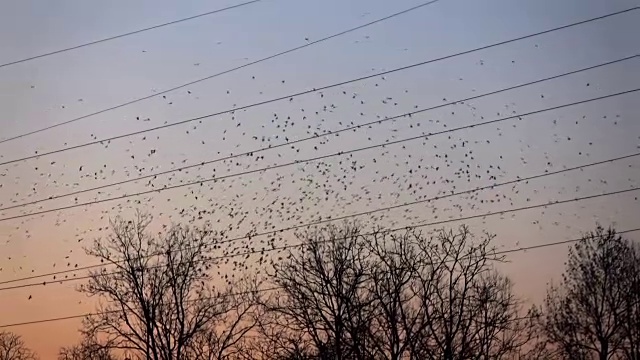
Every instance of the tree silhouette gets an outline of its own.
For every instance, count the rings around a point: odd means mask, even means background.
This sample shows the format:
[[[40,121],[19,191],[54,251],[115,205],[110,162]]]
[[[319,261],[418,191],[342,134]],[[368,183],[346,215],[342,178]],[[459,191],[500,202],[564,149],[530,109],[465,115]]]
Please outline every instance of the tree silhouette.
[[[412,359],[510,359],[520,354],[533,335],[531,316],[522,314],[520,301],[513,294],[511,282],[493,267],[493,262],[502,260],[491,248],[492,236],[486,235],[477,244],[466,226],[455,231],[442,230],[430,238],[415,230],[397,231],[378,230],[364,234],[356,223],[346,223],[342,226],[331,225],[299,235],[305,247],[298,251],[290,251],[287,258],[275,264],[272,280],[279,290],[273,293],[266,303],[261,333],[263,337],[262,359],[382,359],[389,360]]]
[[[274,264],[273,284],[280,289],[270,296],[265,303],[269,319],[263,326],[262,335],[271,340],[274,352],[266,357],[300,358],[308,356],[323,359],[366,359],[367,325],[370,321],[372,300],[366,288],[369,278],[368,266],[359,227],[349,224],[339,227],[331,225],[299,235],[305,246],[299,252],[290,252],[286,260]]]
[[[625,305],[624,311],[625,315],[623,323],[623,342],[622,351],[626,359],[633,360],[640,360],[640,250],[637,245],[628,244],[632,247],[631,258],[627,270]]]
[[[409,229],[404,232],[392,232],[380,231],[368,236],[365,243],[369,250],[372,261],[370,291],[375,302],[374,313],[369,329],[372,351],[376,358],[391,360],[397,360],[406,358],[417,353],[417,346],[425,326],[424,318],[425,314],[415,290],[419,283],[418,273],[430,265],[426,255],[418,248],[418,243],[423,241],[421,234],[414,230]]]
[[[101,299],[98,311],[84,319],[84,332],[87,337],[101,339],[107,348],[124,350],[140,358],[159,360],[194,358],[220,359],[226,356],[253,324],[251,317],[252,305],[236,293],[235,284],[227,284],[220,290],[216,290],[210,273],[215,261],[208,255],[216,241],[216,234],[206,228],[196,229],[180,226],[174,226],[156,236],[150,235],[148,229],[151,219],[148,215],[138,214],[137,218],[129,221],[119,218],[112,222],[113,234],[106,239],[99,239],[85,251],[113,268],[91,272],[88,284],[79,288],[81,292]],[[245,294],[254,294],[253,288]]]
[[[114,356],[109,348],[98,343],[95,339],[89,338],[84,338],[79,344],[67,347],[64,347],[59,350],[58,356],[58,360],[116,360],[116,356]]]
[[[18,335],[11,332],[1,331],[0,334],[0,360],[37,360],[37,355],[28,348],[27,348],[22,338]]]
[[[532,336],[530,317],[521,315],[521,305],[513,293],[511,282],[508,278],[498,273],[493,264],[504,259],[496,255],[491,243],[494,236],[486,234],[479,240],[475,239],[466,226],[460,226],[457,231],[443,229],[430,239],[418,243],[422,252],[427,256],[428,266],[418,272],[420,281],[416,293],[419,298],[424,315],[422,320],[424,324],[418,348],[417,358],[450,360],[457,359],[510,359],[521,352],[522,348]]]
[[[586,234],[570,249],[566,266],[560,286],[550,286],[545,302],[543,325],[548,341],[553,345],[561,358],[570,359],[589,359],[594,356],[601,360],[616,358],[637,359],[640,340],[638,336],[638,310],[640,295],[638,291],[639,267],[638,252],[612,228],[605,229],[598,225],[595,230]]]

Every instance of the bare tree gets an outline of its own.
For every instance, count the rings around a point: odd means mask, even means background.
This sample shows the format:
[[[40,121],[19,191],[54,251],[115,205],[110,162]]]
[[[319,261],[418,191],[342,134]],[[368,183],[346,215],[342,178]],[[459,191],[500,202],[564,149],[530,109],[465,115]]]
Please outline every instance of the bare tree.
[[[98,311],[84,320],[84,332],[88,337],[101,339],[106,347],[126,351],[140,358],[157,360],[186,359],[197,353],[198,358],[225,359],[240,337],[246,333],[246,326],[252,326],[251,307],[239,299],[232,283],[219,291],[212,285],[211,268],[217,264],[209,254],[216,242],[216,233],[205,228],[196,229],[180,226],[174,226],[156,236],[150,235],[147,229],[151,221],[149,216],[138,214],[137,218],[129,221],[119,218],[112,222],[112,236],[97,240],[86,252],[113,268],[91,272],[88,284],[79,288],[82,293],[101,298]],[[204,354],[201,347],[206,338],[209,353]]]
[[[402,231],[379,230],[363,235],[357,225],[347,224],[341,227],[331,226],[300,236],[305,246],[300,252],[291,251],[287,259],[275,265],[273,281],[280,290],[274,293],[267,305],[261,334],[269,340],[266,347],[267,359],[377,359],[391,360],[412,359],[509,359],[520,355],[533,335],[531,315],[521,314],[521,305],[513,293],[510,280],[497,272],[490,262],[503,260],[494,254],[490,244],[493,237],[486,235],[477,245],[466,227],[461,227],[457,232],[441,230],[432,239],[413,229]]]
[[[298,235],[305,245],[299,252],[290,252],[287,259],[274,264],[273,284],[280,289],[272,294],[264,304],[271,321],[263,319],[262,335],[269,339],[273,353],[264,356],[270,358],[282,358],[299,359],[303,358],[334,359],[367,359],[367,328],[369,321],[371,301],[368,294],[369,271],[361,235],[358,227],[349,223],[341,227],[331,225],[314,231]]]
[[[111,350],[100,344],[95,339],[89,338],[84,338],[79,344],[67,347],[64,347],[59,350],[58,356],[58,360],[115,360],[116,356],[112,354]]]
[[[318,352],[314,343],[304,332],[300,331],[290,330],[288,324],[276,321],[278,316],[275,312],[266,310],[260,317],[260,321],[256,332],[257,336],[253,336],[245,343],[238,355],[238,359],[245,360],[319,360]]]
[[[259,319],[256,310],[256,306],[260,301],[258,286],[259,282],[255,279],[246,279],[236,282],[233,287],[229,287],[225,293],[227,303],[225,316],[211,322],[204,330],[196,334],[190,346],[185,358],[189,359],[210,360],[237,359],[245,348],[248,336],[256,327]]]
[[[37,358],[36,354],[29,349],[26,345],[23,340],[19,335],[6,331],[2,331],[0,334],[0,360],[36,360]]]
[[[591,359],[595,357],[601,360],[616,358],[637,359],[639,342],[637,317],[638,305],[638,257],[634,249],[611,228],[605,229],[598,225],[594,231],[588,233],[570,249],[565,271],[560,286],[551,286],[547,294],[543,324],[548,341],[555,347],[560,357],[567,359]]]
[[[538,306],[533,306],[527,314],[528,320],[527,336],[529,340],[521,349],[514,358],[520,360],[549,360],[558,359],[559,355],[558,351],[549,345],[545,332],[543,324],[543,318],[542,311]]]
[[[429,265],[426,254],[421,251],[417,244],[424,240],[420,233],[412,229],[401,232],[377,231],[366,237],[365,244],[369,250],[371,275],[370,291],[375,302],[374,312],[369,328],[371,351],[376,359],[395,360],[410,358],[417,353],[417,345],[424,329],[424,324],[422,320],[425,314],[416,293],[412,291],[417,285],[419,280],[418,273]]]
[[[632,249],[630,256],[630,260],[626,268],[626,290],[624,316],[622,325],[623,329],[623,338],[622,351],[626,359],[631,360],[640,360],[640,247],[629,244]]]
[[[534,308],[523,314],[520,302],[515,296],[510,279],[494,271],[490,271],[471,284],[471,304],[469,308],[470,316],[474,318],[471,322],[472,332],[472,341],[470,342],[476,353],[475,359],[510,359],[527,354],[526,347],[536,335],[535,330],[536,322],[538,315]]]
[[[494,269],[493,262],[504,260],[496,255],[491,243],[493,236],[486,234],[480,241],[476,242],[466,226],[462,226],[456,231],[440,230],[436,236],[427,241],[418,242],[428,260],[429,265],[418,271],[420,279],[419,285],[414,291],[420,299],[423,314],[423,331],[416,358],[425,359],[504,359],[513,358],[528,341],[530,336],[526,333],[528,316],[522,317],[520,303],[513,294],[510,281]]]

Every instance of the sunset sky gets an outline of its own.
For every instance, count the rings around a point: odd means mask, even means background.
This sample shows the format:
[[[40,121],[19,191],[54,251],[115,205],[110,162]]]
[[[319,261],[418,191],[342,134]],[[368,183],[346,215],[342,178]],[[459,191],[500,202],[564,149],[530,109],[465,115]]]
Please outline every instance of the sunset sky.
[[[5,219],[28,213],[150,190],[149,179],[0,212],[0,329],[18,333],[44,359],[54,359],[59,348],[78,341],[79,319],[1,328],[5,325],[81,314],[92,311],[94,303],[74,290],[83,281],[53,282],[52,276],[11,283],[15,279],[94,264],[82,249],[94,239],[108,234],[109,217],[132,215],[136,208],[154,215],[154,230],[163,224],[188,222],[199,209],[217,209],[205,218],[234,237],[257,231],[283,228],[332,216],[348,215],[605,160],[640,152],[640,91],[624,95],[407,142],[176,189],[14,219]],[[247,156],[157,177],[153,189],[327,155],[528,112],[640,88],[640,57],[530,86],[329,136],[321,136],[327,131],[369,122],[640,54],[640,9],[610,18],[326,90],[121,139],[0,166],[0,210],[10,206],[280,144],[318,133],[317,139],[262,152],[264,159]],[[0,163],[214,113],[337,83],[515,38],[640,5],[635,0],[441,0],[392,19],[156,97],[32,135],[0,143]],[[216,14],[55,55],[0,68],[0,141],[121,104],[258,60],[418,5],[417,0],[265,0]],[[233,5],[240,0],[208,1],[81,1],[7,0],[0,3],[0,64],[5,63]],[[363,224],[396,227],[415,225],[640,187],[640,156],[619,161],[491,189],[474,196],[455,196],[356,218]],[[463,221],[478,235],[485,230],[496,235],[495,245],[504,250],[576,238],[599,223],[622,231],[640,227],[640,191]],[[499,265],[514,281],[518,294],[529,303],[540,303],[548,282],[559,278],[567,249],[566,245],[509,254],[508,263]],[[278,235],[278,243],[294,242],[292,230]],[[455,222],[425,227],[425,231],[462,224]],[[2,288],[45,282],[49,284],[12,289]],[[624,236],[640,240],[639,231]],[[66,275],[85,276],[86,271]]]

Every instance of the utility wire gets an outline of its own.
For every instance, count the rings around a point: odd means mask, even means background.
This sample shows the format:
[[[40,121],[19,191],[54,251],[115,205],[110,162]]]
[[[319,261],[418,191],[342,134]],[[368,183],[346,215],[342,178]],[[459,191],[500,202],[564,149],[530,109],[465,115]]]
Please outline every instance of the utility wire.
[[[110,312],[92,313],[88,313],[68,316],[21,322],[0,325],[0,329],[20,326],[54,322],[61,321],[83,318],[87,316],[108,314],[106,313],[118,312],[114,310]],[[580,241],[583,238],[575,238],[577,239],[564,240],[526,247],[522,247],[501,251],[492,252],[492,254],[496,255],[512,253],[531,250],[536,250],[542,248],[568,244]],[[267,292],[281,289],[281,287],[269,287],[255,290],[235,293],[226,295],[227,296],[232,296],[249,295],[258,292]],[[639,228],[631,229],[617,232],[617,234],[625,234],[640,231],[640,227]],[[412,228],[412,226],[407,226],[398,229]],[[528,319],[532,317],[523,317],[520,320]]]
[[[40,154],[25,157],[4,162],[0,162],[0,166],[41,157],[88,146],[141,134],[208,118],[288,99],[294,97],[356,82],[375,77],[456,57],[510,43],[552,32],[599,20],[631,11],[639,9],[639,6],[629,9],[565,25],[519,37],[452,54],[403,67],[363,77],[292,94],[272,99],[246,105],[202,116],[129,133],[59,149]],[[130,104],[150,98],[217,76],[216,74],[208,77],[158,93],[126,103],[109,108],[45,128],[6,139],[0,140],[0,144],[9,141],[47,130],[51,128],[66,124],[122,107],[126,106]]]
[[[262,168],[244,171],[238,173],[198,180],[193,181],[140,192],[80,203],[39,211],[0,218],[0,222],[35,216],[84,206],[102,203],[161,192],[194,185],[201,185],[205,183],[214,182],[224,179],[256,173],[310,162],[372,149],[422,139],[426,140],[430,137],[467,129],[478,127],[536,114],[601,100],[640,91],[640,88],[634,89],[607,95],[542,109],[520,114],[462,126],[435,132],[432,132],[412,137],[354,149],[315,157],[304,160],[297,160],[290,162]],[[427,109],[422,109],[390,118],[399,118],[416,114],[427,111]]]
[[[224,240],[216,242],[216,246],[241,240],[254,238],[259,236],[272,235],[283,232],[351,218],[420,204],[466,194],[470,194],[499,187],[528,181],[539,178],[582,169],[640,156],[640,152],[582,165],[559,170],[516,179],[501,183],[494,184],[458,192],[454,192],[430,198],[415,201],[337,217],[324,219],[274,230]],[[626,190],[560,201],[529,206],[508,210],[434,222],[419,225],[416,227],[439,225],[451,222],[467,220],[494,215],[525,210],[558,204],[589,199],[596,197],[618,194],[638,190],[638,188],[632,188]],[[96,264],[87,266],[32,276],[0,282],[0,285],[22,281],[92,269],[106,266],[109,264]],[[286,245],[280,247],[276,247],[229,255],[224,255],[212,258],[216,260],[265,252],[287,249],[298,245]],[[34,283],[4,287],[0,291],[36,286],[46,285],[47,281],[40,283]],[[90,278],[90,276],[84,276],[51,281],[50,283],[61,283],[71,281],[76,281]],[[153,254],[149,257],[162,254]]]
[[[483,190],[492,189],[503,186],[523,182],[527,182],[534,179],[550,176],[571,171],[578,170],[640,156],[640,152],[605,160],[563,169],[551,172],[547,172],[527,177],[522,177],[509,181],[500,183],[496,183],[459,192],[453,192],[437,197],[428,198],[414,202],[382,208],[375,210],[352,214],[336,218],[330,218],[310,223],[303,224],[262,233],[252,235],[252,237],[268,235],[310,226],[316,225],[327,222],[345,219],[351,217],[356,217],[370,214],[381,211],[387,211],[392,209],[446,198],[459,195],[475,193]],[[76,272],[106,266],[105,264],[97,264],[78,268],[64,270],[9,280],[0,282],[0,285],[51,276]],[[223,243],[233,242],[249,238],[248,236],[225,239]]]
[[[4,211],[36,204],[48,201],[72,196],[138,181],[148,179],[189,169],[232,159],[282,147],[288,146],[319,138],[315,134],[308,137],[282,143],[268,147],[261,148],[215,159],[184,166],[156,173],[89,188],[75,191],[69,193],[47,197],[20,204],[16,204],[0,208],[0,211]],[[469,101],[496,94],[563,77],[590,70],[637,58],[638,54],[630,56],[564,73],[520,84],[478,95],[441,104],[424,109],[428,111]],[[333,135],[371,125],[378,124],[393,120],[397,120],[397,117],[391,117],[351,126],[335,130],[322,135],[323,136]]]
[[[117,109],[171,92],[203,81],[207,80],[248,67],[262,62],[285,55],[310,46],[350,33],[375,24],[386,21],[434,3],[440,0],[432,0],[407,9],[372,21],[340,32],[317,40],[308,42],[304,44],[251,62],[225,70],[221,72],[158,92],[107,108],[75,118],[35,130],[17,135],[6,139],[0,140],[0,144],[28,136],[75,122],[100,114]]]
[[[89,313],[49,319],[34,321],[11,324],[4,325],[0,325],[0,329],[10,327],[35,324],[39,323],[43,323],[82,318],[86,316],[98,315],[102,315],[119,312],[118,310],[109,311],[94,313]],[[253,291],[245,291],[226,294],[198,299],[186,300],[185,302],[189,303],[194,302],[201,300],[213,299],[254,294],[254,293],[271,291],[280,289],[280,287],[271,287],[267,288],[257,289]]]
[[[463,218],[446,220],[435,223],[431,223],[408,227],[420,227],[454,221],[459,221],[473,218],[482,217],[518,211],[564,203],[578,201],[598,197],[623,193],[638,190],[638,188],[634,188],[608,193],[593,195],[585,197],[553,202],[545,204],[535,205],[493,213],[489,213]],[[579,239],[574,239],[527,247],[523,247],[497,252],[496,254],[510,253],[514,252],[523,251],[564,244],[581,240]],[[84,315],[79,315],[64,317],[26,322],[2,325],[0,327],[1,328],[57,321],[84,317],[91,314],[82,314]],[[617,232],[621,234],[640,231],[640,228]],[[261,289],[258,291],[264,291],[277,290],[272,288],[270,289]],[[623,157],[626,158],[638,155],[636,154]],[[637,7],[625,11],[637,10]],[[244,254],[232,255],[235,256],[247,255]],[[1,142],[8,141],[12,139],[6,139]],[[395,230],[403,229],[407,227],[403,227]],[[266,252],[270,250],[262,250]],[[478,192],[478,189],[473,190]],[[445,197],[444,195],[439,198]]]
[[[479,187],[461,192],[447,194],[437,197],[393,206],[389,207],[336,218],[330,218],[310,223],[264,233],[255,234],[251,237],[266,235],[313,225],[317,225],[321,223],[370,214],[381,211],[385,211],[397,208],[444,198],[452,196],[475,192],[496,187],[519,182],[570,171],[581,169],[588,167],[635,157],[640,155],[640,153],[636,153],[615,158],[592,163],[570,168],[568,168],[552,172],[547,172],[533,176],[524,178],[520,178],[499,184],[494,184],[483,187]],[[44,277],[91,269],[104,266],[100,264],[83,267],[27,277],[0,282],[0,284],[5,284]],[[236,241],[248,238],[249,237],[240,237],[235,239],[227,240],[221,242],[219,244]],[[459,130],[458,129],[450,129],[433,134],[427,136],[431,136],[439,134]],[[1,291],[10,288],[0,288]],[[525,116],[523,115],[517,115],[513,117]],[[24,214],[27,216],[36,214]],[[496,121],[494,120],[488,122],[491,123]],[[391,143],[387,143],[383,145],[388,145]],[[103,199],[106,201],[111,199]],[[480,126],[478,124],[473,126]],[[81,204],[76,205],[81,206]]]
[[[129,32],[77,45],[29,57],[0,64],[0,68],[6,67],[17,64],[66,52],[94,45],[129,36],[179,23],[188,21],[222,12],[233,9],[238,8],[262,1],[263,0],[254,0],[211,11],[176,20]]]

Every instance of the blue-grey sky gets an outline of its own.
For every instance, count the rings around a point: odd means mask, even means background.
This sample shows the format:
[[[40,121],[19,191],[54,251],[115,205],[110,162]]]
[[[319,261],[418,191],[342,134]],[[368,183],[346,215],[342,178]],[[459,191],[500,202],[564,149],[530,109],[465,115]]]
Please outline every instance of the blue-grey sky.
[[[83,255],[82,246],[105,232],[109,216],[130,214],[137,207],[151,212],[159,223],[184,220],[179,211],[191,207],[220,209],[209,218],[220,227],[238,222],[225,214],[246,211],[247,221],[232,230],[232,236],[245,234],[253,221],[260,230],[284,227],[330,215],[349,214],[596,161],[640,151],[639,95],[633,94],[418,141],[353,154],[351,158],[337,158],[240,177],[202,187],[186,188],[0,223],[0,281],[94,263]],[[636,54],[640,52],[640,10],[589,24],[318,93],[112,142],[0,167],[0,207],[46,197],[238,153],[307,136],[308,132],[333,130],[454,100]],[[73,51],[0,69],[0,139],[41,128],[188,82],[285,50],[416,5],[421,1],[348,0],[266,0],[252,5]],[[458,52],[639,5],[632,0],[442,0],[434,4],[347,35],[161,96],[15,141],[0,144],[0,162],[224,110]],[[262,153],[266,159],[244,158],[159,178],[155,187],[225,174],[321,155],[464,125],[640,87],[640,65],[636,59],[541,84],[330,137]],[[238,3],[234,1],[7,1],[0,2],[0,64]],[[633,159],[488,191],[476,197],[450,198],[385,214],[384,218],[361,217],[360,221],[391,226],[416,224],[640,186],[640,160]],[[604,226],[614,223],[622,230],[637,227],[640,207],[636,192],[471,221],[472,230],[495,232],[497,245],[506,249],[577,237],[600,221]],[[0,324],[91,312],[92,302],[75,293],[74,282],[0,292]],[[530,303],[540,301],[547,282],[558,277],[566,254],[565,246],[511,255],[503,270],[515,279],[517,292]],[[53,358],[59,347],[76,341],[79,322],[69,321],[12,328],[45,358]],[[146,190],[147,180],[91,193],[3,212],[0,217]],[[280,200],[296,215],[265,212]],[[458,178],[457,170],[468,165],[472,178]]]

